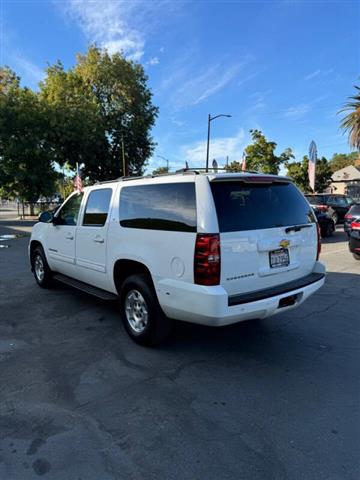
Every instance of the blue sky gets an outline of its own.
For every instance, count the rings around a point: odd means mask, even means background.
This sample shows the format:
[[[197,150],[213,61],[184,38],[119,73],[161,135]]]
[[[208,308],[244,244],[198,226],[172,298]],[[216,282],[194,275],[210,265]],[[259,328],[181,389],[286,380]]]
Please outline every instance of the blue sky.
[[[60,59],[67,68],[74,64],[76,53],[85,51],[88,45],[95,42],[112,52],[123,50],[128,57],[143,63],[149,78],[149,84],[154,94],[154,103],[159,106],[160,112],[153,134],[157,147],[149,166],[150,170],[165,163],[158,155],[169,158],[171,167],[176,168],[188,161],[190,166],[204,166],[206,150],[207,114],[231,113],[232,119],[221,118],[212,122],[210,157],[223,164],[228,154],[230,160],[239,160],[249,140],[249,129],[260,128],[270,140],[277,141],[279,153],[288,146],[292,148],[298,160],[305,154],[312,139],[316,141],[319,155],[331,156],[335,152],[350,152],[346,138],[339,129],[339,110],[348,96],[354,93],[354,86],[360,74],[360,1],[301,1],[293,0],[271,1],[184,1],[180,0],[88,1],[83,0],[39,1],[1,0],[0,62],[13,68],[22,78],[22,84],[35,88],[46,65]]]

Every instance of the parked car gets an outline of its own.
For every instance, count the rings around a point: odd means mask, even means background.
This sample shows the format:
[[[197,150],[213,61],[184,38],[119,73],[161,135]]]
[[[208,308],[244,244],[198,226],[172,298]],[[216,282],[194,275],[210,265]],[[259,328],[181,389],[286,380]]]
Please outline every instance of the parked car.
[[[126,329],[132,339],[144,345],[153,345],[164,339],[169,333],[173,319],[213,326],[223,326],[246,320],[263,318],[297,307],[322,286],[325,278],[325,266],[319,261],[320,245],[319,228],[314,213],[302,194],[288,178],[261,174],[239,173],[204,173],[186,170],[177,174],[136,178],[125,178],[110,182],[98,183],[70,196],[56,213],[43,213],[32,231],[29,246],[29,257],[36,282],[42,287],[49,287],[53,280],[61,281],[104,299],[119,299],[120,311]]]
[[[353,222],[358,218],[360,217],[360,204],[354,204],[349,210],[346,214],[344,218],[344,230],[348,235],[350,234],[351,226],[352,222]]]
[[[328,237],[332,236],[335,230],[335,224],[331,216],[326,212],[321,212],[317,210],[315,210],[315,214],[319,225],[320,226],[321,236],[324,237]]]
[[[307,194],[306,197],[310,204],[314,209],[319,211],[328,213],[332,218],[335,224],[339,223],[344,221],[344,217],[347,212],[352,205],[356,203],[350,196],[338,194]]]
[[[360,260],[360,214],[358,217],[354,218],[354,219],[351,224],[351,229],[349,233],[349,248],[353,255],[353,256],[356,260]]]

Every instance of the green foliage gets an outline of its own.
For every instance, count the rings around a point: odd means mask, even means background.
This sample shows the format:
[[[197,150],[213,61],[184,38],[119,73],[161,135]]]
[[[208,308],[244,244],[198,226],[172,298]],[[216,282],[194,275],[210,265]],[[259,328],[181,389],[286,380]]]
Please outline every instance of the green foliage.
[[[348,154],[339,153],[335,153],[330,160],[329,163],[331,170],[333,173],[336,171],[351,165],[355,165],[355,164],[359,157],[359,155],[357,152],[353,152]]]
[[[48,141],[46,133],[48,129],[49,119],[47,105],[34,93],[30,89],[20,87],[18,79],[14,73],[5,68],[0,70],[0,182],[2,193],[8,197],[17,197],[24,201],[33,203],[41,196],[51,196],[55,190],[55,182],[57,175],[53,169],[52,156],[52,148]]]
[[[146,85],[147,79],[142,66],[127,60],[120,54],[111,55],[96,47],[90,47],[86,55],[78,55],[75,67],[66,71],[60,62],[47,69],[47,76],[40,88],[42,97],[52,108],[51,127],[52,133],[51,140],[54,146],[57,162],[61,165],[67,162],[74,167],[76,162],[84,163],[84,175],[92,180],[103,180],[122,176],[122,140],[124,144],[125,156],[130,174],[142,174],[154,146],[150,132],[159,111],[152,103],[152,94]]]
[[[258,130],[250,130],[253,142],[253,143],[247,146],[245,150],[246,156],[246,169],[258,171],[263,173],[274,174],[278,174],[281,165],[284,164],[294,157],[290,148],[288,148],[278,156],[274,154],[277,144],[274,142],[267,141],[266,137]]]
[[[152,174],[155,175],[159,175],[168,173],[168,168],[166,167],[158,167],[157,169],[153,170]]]
[[[286,164],[287,170],[287,175],[292,178],[295,184],[305,193],[311,193],[312,191],[309,184],[308,173],[308,166],[309,160],[307,156],[304,156],[302,162],[294,162]],[[315,191],[321,193],[330,185],[332,172],[330,166],[330,164],[325,157],[321,157],[323,158],[317,159],[316,166]]]
[[[242,170],[242,163],[241,163],[237,161],[233,161],[227,166],[226,167],[226,171],[230,173],[241,172]]]
[[[356,92],[354,96],[349,97],[349,101],[341,111],[342,112],[351,111],[341,120],[341,127],[348,133],[349,137],[349,142],[350,146],[360,151],[360,86],[355,86]]]

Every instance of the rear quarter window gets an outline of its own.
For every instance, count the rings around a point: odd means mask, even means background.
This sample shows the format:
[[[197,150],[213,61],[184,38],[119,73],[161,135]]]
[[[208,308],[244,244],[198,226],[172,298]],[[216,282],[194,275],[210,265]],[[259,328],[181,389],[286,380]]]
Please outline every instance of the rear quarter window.
[[[349,213],[353,214],[354,215],[360,215],[360,204],[355,204],[357,205],[354,205],[350,208]]]
[[[227,232],[266,229],[278,227],[312,223],[316,221],[310,205],[296,187],[291,183],[252,184],[236,181],[226,182],[211,182],[211,188],[215,203],[219,224],[220,232]]]
[[[120,193],[120,223],[121,227],[171,231],[196,232],[196,208],[195,185],[192,181],[186,183],[176,183],[149,185],[139,185],[123,187]]]

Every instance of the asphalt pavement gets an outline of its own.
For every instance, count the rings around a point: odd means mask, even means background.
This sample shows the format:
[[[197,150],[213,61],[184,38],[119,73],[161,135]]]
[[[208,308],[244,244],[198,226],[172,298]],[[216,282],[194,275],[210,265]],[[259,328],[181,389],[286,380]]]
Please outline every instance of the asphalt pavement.
[[[182,323],[177,324],[172,339],[159,349],[148,349],[135,345],[125,333],[115,304],[102,302],[85,294],[60,285],[50,290],[43,290],[36,285],[29,268],[27,253],[28,235],[32,222],[19,222],[4,213],[0,221],[0,234],[20,234],[17,238],[0,242],[9,247],[0,249],[0,480],[31,480],[41,478],[55,480],[169,480],[173,479],[240,480],[358,480],[360,476],[360,383],[359,379],[360,265],[348,252],[346,239],[340,227],[332,239],[324,241],[321,257],[328,269],[326,284],[318,293],[296,310],[257,322],[245,322],[219,330]]]

